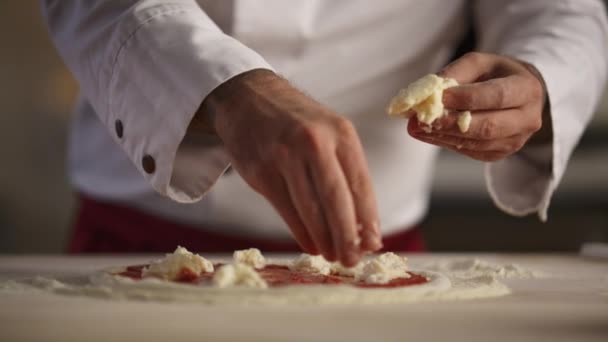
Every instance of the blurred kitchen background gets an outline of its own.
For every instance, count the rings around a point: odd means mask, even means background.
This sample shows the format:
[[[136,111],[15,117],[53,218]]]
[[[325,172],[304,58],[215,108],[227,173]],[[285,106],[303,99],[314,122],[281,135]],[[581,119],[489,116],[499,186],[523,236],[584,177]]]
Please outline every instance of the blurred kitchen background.
[[[64,251],[75,203],[68,181],[66,166],[66,142],[71,110],[78,87],[54,50],[40,16],[37,0],[8,0],[0,3],[0,129],[0,253],[59,253]],[[553,198],[547,223],[540,223],[537,217],[514,218],[504,214],[494,207],[485,189],[482,164],[448,152],[441,154],[435,178],[431,211],[422,228],[432,251],[576,251],[583,242],[598,241],[608,242],[608,100],[605,99],[573,157],[561,186]]]

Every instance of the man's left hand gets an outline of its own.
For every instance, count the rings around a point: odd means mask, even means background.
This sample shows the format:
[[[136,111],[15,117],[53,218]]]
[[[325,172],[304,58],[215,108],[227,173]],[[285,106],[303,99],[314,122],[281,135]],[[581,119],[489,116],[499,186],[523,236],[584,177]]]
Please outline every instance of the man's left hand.
[[[411,136],[422,141],[450,149],[480,161],[494,161],[502,159],[520,150],[534,134],[544,127],[542,117],[545,95],[544,85],[540,76],[533,67],[511,58],[489,54],[473,52],[465,55],[444,68],[438,75],[457,80],[461,85],[444,90],[443,102],[449,113],[434,122],[432,131],[427,133],[424,128],[424,124],[418,122],[414,115],[408,123],[408,131]],[[464,111],[471,111],[472,118],[468,131],[460,132],[457,122],[459,114]],[[550,126],[549,122],[544,126]]]

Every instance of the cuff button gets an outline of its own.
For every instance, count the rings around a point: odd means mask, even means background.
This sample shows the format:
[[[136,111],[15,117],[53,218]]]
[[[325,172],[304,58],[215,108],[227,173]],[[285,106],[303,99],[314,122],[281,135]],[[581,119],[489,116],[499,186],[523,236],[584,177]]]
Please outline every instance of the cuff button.
[[[149,155],[145,155],[142,159],[142,166],[145,172],[149,174],[151,174],[155,172],[155,161],[153,157]]]
[[[116,134],[118,138],[122,138],[123,136],[123,125],[121,121],[122,120],[116,120],[115,123],[115,128]]]

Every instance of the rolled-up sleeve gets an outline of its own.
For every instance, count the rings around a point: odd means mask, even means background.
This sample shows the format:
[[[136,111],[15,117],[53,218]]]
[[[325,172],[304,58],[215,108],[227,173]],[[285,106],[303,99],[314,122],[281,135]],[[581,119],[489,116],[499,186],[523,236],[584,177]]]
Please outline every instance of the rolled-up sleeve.
[[[536,212],[543,221],[547,219],[547,212],[551,197],[563,175],[570,157],[595,110],[602,94],[606,78],[608,51],[608,28],[604,6],[601,0],[479,0],[475,2],[476,22],[480,35],[479,50],[510,56],[533,65],[540,73],[545,83],[548,97],[548,109],[552,121],[543,123],[552,125],[552,142],[542,145],[525,146],[521,151],[503,160],[486,164],[486,178],[488,189],[496,205],[509,214],[520,216]]]
[[[131,1],[43,0],[42,7],[51,35],[60,54],[80,84],[82,94],[92,105],[100,119],[137,168],[156,191],[180,202],[191,202],[200,199],[229,165],[229,160],[219,140],[210,137],[190,139],[186,136],[189,124],[206,96],[216,87],[234,76],[253,69],[272,69],[270,65],[258,54],[231,37],[223,33],[193,0],[172,1],[150,0]]]

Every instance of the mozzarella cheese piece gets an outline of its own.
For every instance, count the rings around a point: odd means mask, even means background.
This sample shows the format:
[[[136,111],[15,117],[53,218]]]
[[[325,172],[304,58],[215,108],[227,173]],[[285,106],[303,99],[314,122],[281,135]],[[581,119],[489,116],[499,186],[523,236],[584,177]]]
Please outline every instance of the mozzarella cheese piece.
[[[241,263],[222,265],[214,274],[212,281],[215,286],[220,288],[235,287],[264,288],[268,288],[268,284],[258,273],[252,266]]]
[[[342,264],[338,262],[333,262],[335,263],[331,263],[331,274],[339,275],[342,276],[355,277],[362,272],[362,269],[364,264],[360,262],[356,265],[352,267],[346,267],[342,265]]]
[[[259,249],[255,248],[249,248],[251,249],[240,250],[233,252],[233,258],[235,263],[240,263],[248,265],[256,269],[260,269],[265,267],[266,261]]]
[[[431,125],[434,121],[445,113],[444,106],[442,101],[443,91],[448,88],[459,85],[457,81],[453,79],[440,77],[434,74],[429,74],[412,83],[404,89],[400,90],[398,94],[392,99],[387,110],[389,116],[408,117],[408,111],[415,111],[418,121]]]
[[[365,262],[361,272],[355,276],[358,281],[363,281],[370,284],[385,284],[396,278],[408,278],[412,276],[406,271],[408,270],[407,263],[407,258],[399,256],[391,252],[386,252],[369,261]]]
[[[471,119],[472,119],[470,111],[465,111],[460,114],[457,121],[458,126],[460,131],[463,133],[467,132],[470,126]]]
[[[303,253],[297,259],[292,262],[288,264],[289,269],[293,271],[298,271],[310,273],[316,273],[324,275],[328,275],[331,273],[332,267],[331,263],[330,263],[320,255],[315,256]]]
[[[174,252],[166,255],[165,258],[154,262],[144,269],[142,273],[143,277],[155,277],[170,280],[174,280],[178,278],[183,269],[187,269],[192,272],[198,275],[205,272],[213,272],[214,268],[211,262],[197,254],[193,254],[185,248],[178,246]]]

